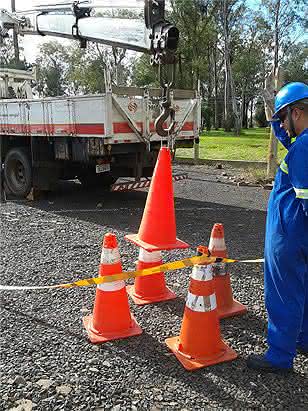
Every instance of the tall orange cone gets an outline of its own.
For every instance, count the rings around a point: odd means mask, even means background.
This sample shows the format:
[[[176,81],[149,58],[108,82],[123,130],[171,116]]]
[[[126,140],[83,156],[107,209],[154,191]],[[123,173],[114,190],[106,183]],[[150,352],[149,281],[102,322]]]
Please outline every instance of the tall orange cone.
[[[235,300],[233,297],[230,279],[230,274],[227,272],[225,263],[214,263],[212,267],[214,277],[216,297],[217,297],[217,306],[219,318],[225,318],[244,314],[247,312],[247,308],[242,304]],[[216,223],[213,227],[208,248],[212,256],[227,258],[228,256],[225,241],[223,224]]]
[[[139,335],[143,332],[130,312],[127,294],[124,281],[121,280],[108,283],[98,284],[96,292],[93,315],[89,316],[83,318],[83,322],[88,334],[89,339],[93,343],[103,343],[112,340],[125,338],[136,335]],[[111,233],[107,233],[104,237],[102,248],[101,260],[99,268],[99,276],[103,276],[110,275],[122,272],[122,269],[116,236]]]
[[[166,285],[164,273],[163,272],[143,277],[137,277],[133,286],[127,286],[127,291],[137,305],[142,305],[173,299],[177,297]],[[137,270],[140,270],[160,265],[162,264],[162,257],[160,251],[149,252],[141,248],[140,248],[137,266]]]
[[[190,371],[219,363],[234,360],[237,356],[236,352],[229,347],[221,338],[219,322],[217,312],[216,301],[212,271],[209,265],[195,265],[192,271],[180,334],[179,336],[166,339],[165,341],[167,345],[186,369]]]
[[[141,223],[138,234],[134,234],[126,235],[126,238],[149,252],[163,250],[167,250],[190,247],[188,244],[176,238],[176,226],[174,204],[174,199],[172,177],[171,155],[169,148],[162,147],[159,154],[153,174]]]

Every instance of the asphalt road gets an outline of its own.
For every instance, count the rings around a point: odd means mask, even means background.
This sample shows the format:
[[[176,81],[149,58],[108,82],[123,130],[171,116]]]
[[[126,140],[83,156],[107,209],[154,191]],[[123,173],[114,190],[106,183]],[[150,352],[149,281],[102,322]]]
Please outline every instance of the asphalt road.
[[[189,269],[166,274],[167,283],[178,295],[177,300],[137,308],[131,301],[131,309],[143,330],[142,336],[95,346],[89,343],[82,325],[82,317],[93,310],[94,288],[49,291],[1,292],[1,318],[0,409],[33,410],[182,410],[281,409],[304,410],[308,408],[308,360],[299,355],[295,363],[295,373],[287,377],[259,374],[246,368],[245,360],[252,351],[262,353],[265,347],[266,316],[263,301],[263,269],[261,264],[230,266],[234,297],[249,307],[246,316],[223,320],[221,324],[222,335],[228,344],[238,352],[239,358],[232,362],[209,367],[193,373],[186,372],[164,344],[164,339],[179,333],[188,285]],[[124,240],[124,235],[138,231],[147,194],[145,190],[126,193],[101,193],[85,191],[77,182],[65,182],[45,199],[34,202],[9,201],[1,207],[1,283],[8,285],[43,285],[69,281],[96,275],[99,261],[102,236],[110,230],[118,236],[124,271],[134,269],[138,253],[138,248]],[[219,170],[203,166],[177,166],[177,172],[188,171],[190,179],[176,182],[174,186],[178,237],[192,245],[189,249],[163,253],[164,262],[193,255],[198,244],[208,244],[211,228],[215,222],[224,223],[226,241],[230,258],[262,258],[267,201],[269,192],[259,187],[239,187],[231,182],[232,170]]]

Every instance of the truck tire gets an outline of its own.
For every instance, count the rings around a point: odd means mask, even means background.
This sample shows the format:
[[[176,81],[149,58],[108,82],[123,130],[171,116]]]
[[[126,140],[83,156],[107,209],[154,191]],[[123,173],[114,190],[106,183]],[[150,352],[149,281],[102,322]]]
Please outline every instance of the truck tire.
[[[5,158],[4,165],[4,177],[7,188],[10,193],[19,198],[26,197],[29,193],[31,189],[32,185],[32,165],[29,151],[24,148],[12,148],[7,154]]]

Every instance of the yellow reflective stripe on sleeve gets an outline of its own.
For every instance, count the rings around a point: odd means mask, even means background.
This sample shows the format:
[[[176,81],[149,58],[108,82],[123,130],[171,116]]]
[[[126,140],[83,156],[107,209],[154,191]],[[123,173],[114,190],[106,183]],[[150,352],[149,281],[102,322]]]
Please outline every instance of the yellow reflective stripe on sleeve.
[[[308,199],[308,188],[306,189],[296,188],[294,186],[294,188],[296,194],[296,198],[304,199]]]
[[[283,160],[280,165],[280,169],[285,173],[288,174],[288,167],[287,163]]]
[[[293,137],[292,139],[291,137],[291,144],[293,144],[296,140],[297,137]]]

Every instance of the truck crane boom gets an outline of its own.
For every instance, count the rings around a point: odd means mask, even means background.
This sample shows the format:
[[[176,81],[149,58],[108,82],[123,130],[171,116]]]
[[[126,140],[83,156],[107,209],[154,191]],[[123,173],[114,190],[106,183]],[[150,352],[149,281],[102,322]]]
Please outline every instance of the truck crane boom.
[[[10,13],[4,9],[0,10],[0,41],[12,29],[22,35],[47,35],[71,39],[79,40],[81,47],[85,48],[88,41],[105,44],[111,46],[148,53],[151,55],[151,64],[161,66],[166,64],[175,66],[175,58],[179,37],[179,30],[165,18],[165,0],[144,0],[144,22],[137,19],[132,19],[91,16],[92,9],[91,4],[77,1],[73,3],[39,6],[28,18],[17,13]],[[163,70],[159,69],[159,73],[162,92],[161,113],[154,124],[158,134],[165,137],[173,133],[175,128],[175,113],[171,106],[170,89],[173,84],[175,70],[165,70],[165,78],[163,78]],[[172,124],[166,129],[162,126],[169,117]]]
[[[10,13],[4,9],[0,10],[0,37],[5,36],[10,29],[15,29],[20,35],[46,35],[79,40],[82,47],[89,41],[151,54],[153,63],[173,63],[179,37],[179,30],[165,18],[165,0],[145,0],[144,11],[144,21],[136,19],[91,16],[93,8],[90,4],[80,3],[76,1],[71,4],[40,6],[27,16],[23,16],[19,13]]]

